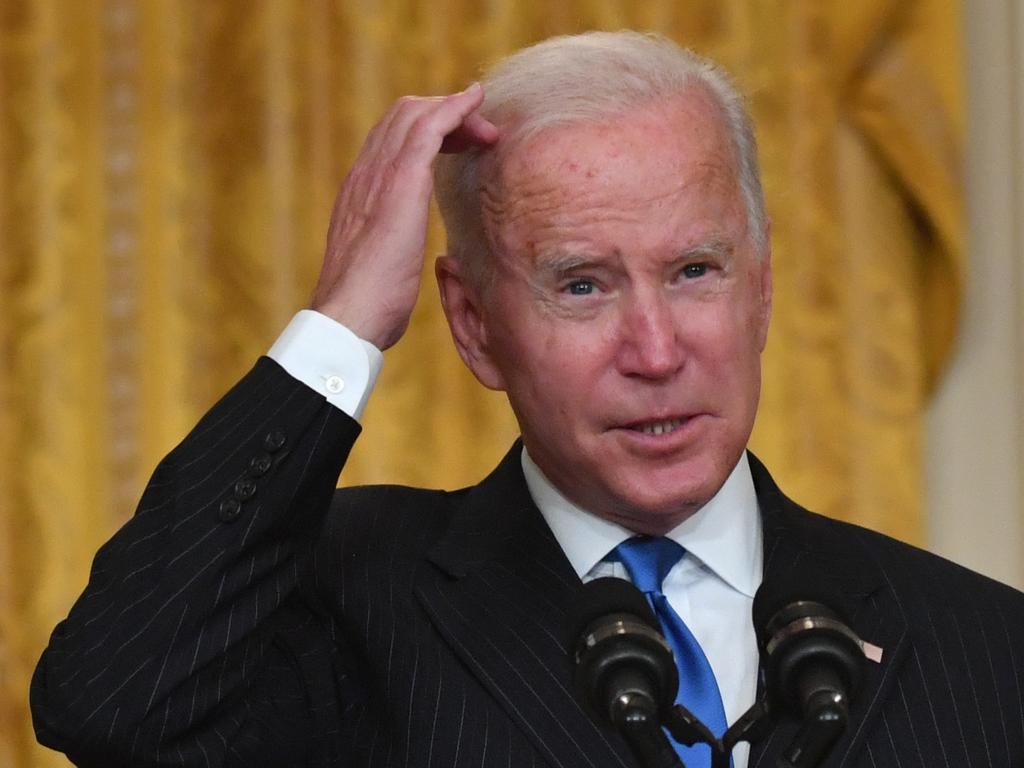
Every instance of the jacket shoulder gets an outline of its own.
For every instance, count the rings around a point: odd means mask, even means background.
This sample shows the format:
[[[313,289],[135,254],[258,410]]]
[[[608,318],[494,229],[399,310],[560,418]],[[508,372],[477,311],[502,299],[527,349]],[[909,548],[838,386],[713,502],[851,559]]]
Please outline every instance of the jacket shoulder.
[[[835,519],[807,510],[784,495],[761,463],[751,455],[751,467],[764,522],[766,550],[766,573],[770,567],[787,571],[786,563],[771,563],[773,542],[786,542],[779,557],[789,557],[797,553],[816,562],[812,571],[851,588],[887,587],[910,621],[941,621],[956,618],[971,622],[993,618],[1016,638],[1024,639],[1024,593],[921,548],[856,524]]]
[[[911,622],[918,625],[953,621],[973,626],[978,622],[992,626],[1001,626],[1007,634],[1024,642],[1024,592],[922,548],[856,524],[834,519],[809,511],[791,502],[790,514],[804,516],[813,537],[841,544],[850,557],[858,561],[866,572],[875,572],[882,583],[889,588]]]

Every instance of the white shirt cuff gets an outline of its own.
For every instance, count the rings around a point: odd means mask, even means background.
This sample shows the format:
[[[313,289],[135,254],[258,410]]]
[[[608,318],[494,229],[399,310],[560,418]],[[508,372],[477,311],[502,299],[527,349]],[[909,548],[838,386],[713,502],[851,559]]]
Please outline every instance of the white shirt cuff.
[[[383,363],[383,354],[373,344],[360,338],[345,326],[314,310],[301,310],[294,317],[267,353],[291,375],[324,396],[330,403],[356,419],[360,419]]]

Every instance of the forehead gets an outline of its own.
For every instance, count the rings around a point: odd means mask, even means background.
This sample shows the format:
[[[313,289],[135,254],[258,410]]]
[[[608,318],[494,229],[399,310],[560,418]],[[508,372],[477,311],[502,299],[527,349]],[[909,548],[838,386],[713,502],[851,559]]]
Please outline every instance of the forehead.
[[[733,151],[716,102],[699,86],[671,100],[647,105],[599,121],[553,126],[523,141],[513,143],[494,158],[493,171],[482,178],[482,208],[485,226],[495,238],[517,229],[612,221],[620,217],[662,221],[667,213],[675,217],[709,219],[731,217],[740,200]]]
[[[610,153],[641,152],[655,142],[661,147],[674,148],[684,155],[720,160],[731,165],[733,160],[721,107],[704,86],[696,84],[672,97],[641,104],[611,113],[605,118],[554,123],[524,138],[517,137],[515,124],[502,129],[510,134],[511,142],[503,147],[500,142],[492,166],[500,177],[521,174],[556,159],[559,153],[585,142],[605,143]],[[554,158],[549,153],[555,148]]]

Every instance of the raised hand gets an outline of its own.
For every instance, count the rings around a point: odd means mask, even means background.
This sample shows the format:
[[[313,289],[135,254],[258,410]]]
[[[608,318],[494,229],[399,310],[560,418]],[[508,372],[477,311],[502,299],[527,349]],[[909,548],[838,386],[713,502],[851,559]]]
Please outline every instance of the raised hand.
[[[407,327],[419,288],[432,183],[431,165],[440,151],[462,151],[470,147],[493,144],[498,138],[498,129],[476,112],[485,97],[480,84],[473,84],[464,91],[443,97],[403,97],[397,101],[370,132],[352,168],[339,190],[332,212],[323,266],[310,306],[340,322],[382,350],[395,344]]]

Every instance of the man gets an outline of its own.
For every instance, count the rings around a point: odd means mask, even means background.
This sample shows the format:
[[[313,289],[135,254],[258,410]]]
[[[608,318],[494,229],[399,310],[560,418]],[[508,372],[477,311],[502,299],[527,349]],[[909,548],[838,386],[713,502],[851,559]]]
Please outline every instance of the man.
[[[481,85],[444,98],[400,100],[372,131],[337,199],[312,310],[300,314],[271,351],[158,467],[134,517],[98,554],[87,590],[55,633],[32,682],[38,737],[84,765],[438,765],[635,765],[620,737],[590,719],[573,697],[565,624],[583,580],[607,574],[637,579],[626,552],[631,542],[667,542],[678,554],[656,586],[695,639],[713,682],[718,731],[756,700],[759,660],[749,609],[761,581],[803,584],[834,599],[861,637],[882,649],[880,661],[869,662],[852,707],[850,728],[832,751],[829,765],[1024,765],[1024,599],[1020,594],[885,537],[811,515],[783,497],[758,461],[744,452],[756,411],[771,299],[768,235],[751,128],[738,98],[718,69],[664,40],[625,32],[552,39],[500,63]],[[438,194],[449,235],[449,254],[435,265],[442,301],[459,354],[483,385],[508,393],[523,439],[481,485],[451,493],[392,487],[333,489],[384,350],[401,338],[417,294],[435,155],[455,151],[438,162]],[[797,718],[777,712],[765,737],[735,754],[735,766],[772,765],[797,732]],[[691,768],[708,755],[684,753]]]

